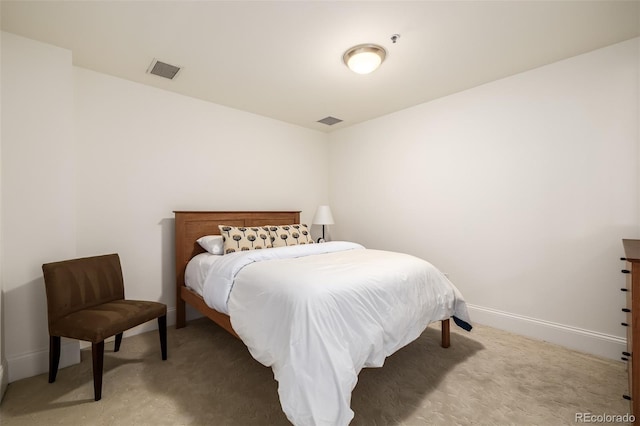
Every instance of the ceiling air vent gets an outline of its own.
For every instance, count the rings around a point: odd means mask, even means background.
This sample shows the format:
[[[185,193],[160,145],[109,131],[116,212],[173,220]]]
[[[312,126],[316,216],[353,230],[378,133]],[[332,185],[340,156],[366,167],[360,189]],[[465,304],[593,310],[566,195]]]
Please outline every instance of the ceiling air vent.
[[[149,67],[147,71],[148,73],[169,79],[174,79],[177,75],[181,69],[180,67],[165,63],[158,60],[154,59]]]
[[[338,123],[342,122],[343,120],[330,116],[329,116],[317,121],[318,122],[326,125],[331,126]]]

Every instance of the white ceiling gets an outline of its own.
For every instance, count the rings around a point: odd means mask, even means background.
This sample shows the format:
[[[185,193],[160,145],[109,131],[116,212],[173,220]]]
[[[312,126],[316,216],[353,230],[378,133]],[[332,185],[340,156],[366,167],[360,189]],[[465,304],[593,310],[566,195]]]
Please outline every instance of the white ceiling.
[[[0,14],[2,30],[72,50],[74,65],[317,130],[330,131],[393,112],[494,80],[638,36],[640,32],[640,11],[638,1],[365,1],[57,1],[2,1]],[[378,43],[388,51],[387,59],[376,72],[363,76],[350,72],[342,62],[342,54],[351,46],[362,43]],[[154,58],[184,68],[173,81],[145,73]],[[337,117],[345,121],[331,127],[315,122],[327,116]],[[396,33],[401,36],[395,45],[390,38]]]

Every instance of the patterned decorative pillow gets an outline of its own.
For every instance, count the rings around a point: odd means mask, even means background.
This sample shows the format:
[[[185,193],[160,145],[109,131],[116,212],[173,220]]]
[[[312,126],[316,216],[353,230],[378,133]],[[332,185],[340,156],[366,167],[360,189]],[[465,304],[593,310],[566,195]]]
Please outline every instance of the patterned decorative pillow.
[[[220,232],[223,238],[224,250],[224,254],[232,253],[234,252],[251,250],[267,248],[271,248],[271,243],[269,231],[266,227],[237,227],[233,226],[219,225]]]
[[[268,226],[271,239],[271,243],[273,247],[280,247],[307,244],[312,244],[313,241],[310,230],[306,224],[295,224],[291,225],[273,226]]]

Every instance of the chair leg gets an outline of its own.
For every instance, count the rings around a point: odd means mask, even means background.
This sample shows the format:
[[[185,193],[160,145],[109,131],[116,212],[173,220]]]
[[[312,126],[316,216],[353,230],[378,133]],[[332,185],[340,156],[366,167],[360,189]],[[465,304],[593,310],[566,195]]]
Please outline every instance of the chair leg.
[[[55,382],[57,374],[59,363],[61,348],[61,336],[50,336],[50,342],[49,365],[49,383]]]
[[[99,401],[101,399],[102,381],[103,370],[104,350],[104,341],[96,343],[92,343],[93,372],[95,401]]]
[[[162,316],[158,317],[158,326],[160,341],[161,346],[162,360],[167,360],[167,343],[166,320],[166,315]]]
[[[118,352],[122,341],[123,333],[117,333],[115,337],[115,341],[114,352]]]

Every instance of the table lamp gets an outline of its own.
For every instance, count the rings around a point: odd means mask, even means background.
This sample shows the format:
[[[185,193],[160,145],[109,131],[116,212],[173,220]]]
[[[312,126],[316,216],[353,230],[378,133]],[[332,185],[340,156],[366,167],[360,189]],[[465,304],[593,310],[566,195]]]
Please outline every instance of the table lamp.
[[[312,223],[318,225],[322,225],[322,238],[317,240],[319,242],[324,241],[325,237],[325,225],[329,225],[334,224],[334,220],[329,206],[327,205],[322,205],[318,207],[313,219]]]

